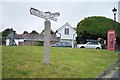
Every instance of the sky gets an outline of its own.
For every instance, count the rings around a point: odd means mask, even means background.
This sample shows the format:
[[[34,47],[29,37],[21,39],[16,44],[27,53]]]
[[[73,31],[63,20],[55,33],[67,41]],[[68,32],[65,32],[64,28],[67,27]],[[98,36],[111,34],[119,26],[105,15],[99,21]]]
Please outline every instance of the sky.
[[[5,1],[0,2],[0,26],[2,26],[0,30],[0,32],[6,29],[7,28],[12,28],[17,32],[15,33],[21,34],[25,31],[31,32],[32,30],[36,30],[39,34],[44,28],[44,22],[45,20],[41,18],[30,14],[30,8],[32,7],[44,12],[49,11],[53,13],[55,12],[59,12],[60,14],[60,16],[58,17],[56,17],[58,21],[56,22],[51,20],[51,28],[54,32],[55,31],[66,23],[68,22],[72,27],[77,27],[78,22],[79,22],[85,18],[93,16],[105,16],[105,17],[113,19],[113,14],[112,10],[115,6],[118,10],[118,1],[120,0],[91,0],[93,1],[85,0],[68,0],[70,1],[66,0],[51,0],[47,1],[47,0],[42,1],[34,0],[17,0],[19,1],[14,0],[10,0],[9,3],[7,0],[3,0]],[[117,19],[118,21],[118,16]]]

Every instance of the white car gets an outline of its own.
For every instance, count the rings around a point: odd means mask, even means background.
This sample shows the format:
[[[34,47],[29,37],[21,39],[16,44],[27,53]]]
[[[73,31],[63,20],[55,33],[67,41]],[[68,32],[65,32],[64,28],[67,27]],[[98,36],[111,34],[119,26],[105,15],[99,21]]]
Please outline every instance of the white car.
[[[102,49],[101,44],[98,42],[88,42],[85,44],[77,44],[77,48],[93,48],[98,49]]]

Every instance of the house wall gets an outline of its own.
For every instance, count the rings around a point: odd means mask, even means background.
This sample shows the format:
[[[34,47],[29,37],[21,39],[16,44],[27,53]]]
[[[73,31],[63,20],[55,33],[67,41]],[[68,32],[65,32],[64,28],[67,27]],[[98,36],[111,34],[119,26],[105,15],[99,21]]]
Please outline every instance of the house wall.
[[[34,46],[35,45],[35,41],[25,40],[24,43],[25,46]]]
[[[9,39],[6,39],[6,46],[10,45],[9,44]]]
[[[59,41],[63,42],[67,42],[71,44],[72,46],[72,40],[62,39]]]
[[[19,43],[20,42],[24,42],[24,40],[22,39],[14,39],[14,40],[18,47]],[[6,46],[9,46],[10,39],[6,39]]]
[[[19,46],[19,42],[24,42],[24,40],[22,39],[15,39],[15,44],[16,42],[17,46]]]
[[[33,40],[24,40],[24,46],[43,46],[44,42],[43,41],[35,40],[37,41]]]
[[[61,35],[61,39],[71,39],[72,41],[73,37],[74,33],[75,35],[75,31],[70,28],[71,27],[66,26],[65,27],[58,31],[58,33],[62,34]],[[69,28],[69,35],[66,35],[65,32],[65,28]],[[74,39],[75,41],[75,36]]]

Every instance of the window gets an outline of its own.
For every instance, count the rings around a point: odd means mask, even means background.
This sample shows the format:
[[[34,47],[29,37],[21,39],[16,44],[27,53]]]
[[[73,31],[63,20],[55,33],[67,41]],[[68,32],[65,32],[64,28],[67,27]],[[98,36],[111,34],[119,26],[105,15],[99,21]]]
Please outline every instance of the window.
[[[98,45],[98,42],[88,42],[88,45]]]
[[[65,35],[69,35],[69,28],[65,28]]]

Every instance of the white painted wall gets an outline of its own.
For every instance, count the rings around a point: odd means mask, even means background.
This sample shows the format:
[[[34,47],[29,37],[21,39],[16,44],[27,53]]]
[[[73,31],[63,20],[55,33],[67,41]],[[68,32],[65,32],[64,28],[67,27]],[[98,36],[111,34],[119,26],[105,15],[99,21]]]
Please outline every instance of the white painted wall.
[[[24,39],[15,39],[15,43],[17,44],[17,47],[19,42],[24,42]],[[9,46],[9,43],[10,39],[6,39],[6,46]]]
[[[15,39],[15,41],[18,47],[18,43],[20,42],[24,42],[24,39]]]
[[[6,46],[10,45],[9,44],[9,39],[6,39]]]
[[[77,33],[74,31],[74,30],[67,26],[65,26],[65,27],[58,31],[58,33],[62,34],[61,35],[61,39],[71,39],[72,40],[73,39],[73,35]],[[69,35],[66,35],[65,32],[65,28],[69,28]],[[75,36],[74,39],[75,41]]]

